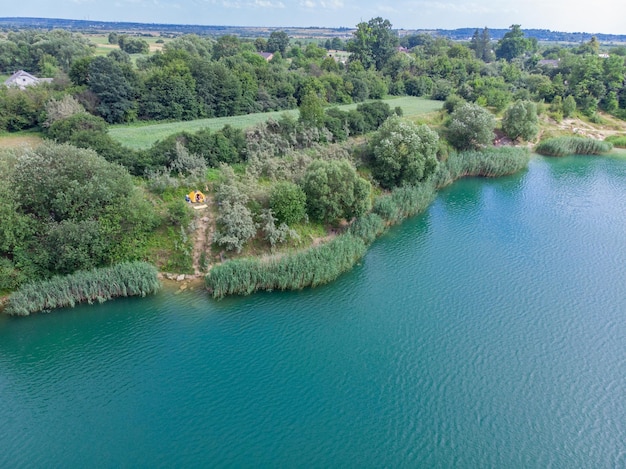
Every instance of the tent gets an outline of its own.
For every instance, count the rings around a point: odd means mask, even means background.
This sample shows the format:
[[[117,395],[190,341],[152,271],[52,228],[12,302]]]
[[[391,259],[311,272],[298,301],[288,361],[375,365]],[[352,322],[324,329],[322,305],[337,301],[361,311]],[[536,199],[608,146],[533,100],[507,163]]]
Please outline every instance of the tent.
[[[195,203],[201,203],[205,202],[206,197],[205,196],[202,192],[198,191],[193,191],[186,195],[186,199],[188,202]]]

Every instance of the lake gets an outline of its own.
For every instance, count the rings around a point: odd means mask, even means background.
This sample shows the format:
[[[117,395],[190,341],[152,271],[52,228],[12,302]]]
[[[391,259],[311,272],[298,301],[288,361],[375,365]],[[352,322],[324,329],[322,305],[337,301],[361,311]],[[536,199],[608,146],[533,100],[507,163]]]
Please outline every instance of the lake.
[[[589,157],[553,159],[534,158],[524,173],[500,179],[465,179],[442,191],[428,211],[394,228],[374,243],[362,263],[330,285],[296,292],[277,292],[213,301],[202,290],[174,295],[167,291],[146,299],[125,299],[23,318],[0,318],[0,467],[460,467],[465,468],[626,467],[626,159]]]

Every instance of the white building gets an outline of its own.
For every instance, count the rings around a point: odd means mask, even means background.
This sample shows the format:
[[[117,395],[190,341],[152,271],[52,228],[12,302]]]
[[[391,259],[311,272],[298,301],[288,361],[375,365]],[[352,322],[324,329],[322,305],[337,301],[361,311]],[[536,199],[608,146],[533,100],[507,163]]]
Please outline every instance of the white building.
[[[52,78],[38,78],[22,70],[19,70],[6,80],[5,79],[4,85],[9,87],[11,86],[15,86],[23,90],[28,86],[36,85],[41,83],[52,82]]]

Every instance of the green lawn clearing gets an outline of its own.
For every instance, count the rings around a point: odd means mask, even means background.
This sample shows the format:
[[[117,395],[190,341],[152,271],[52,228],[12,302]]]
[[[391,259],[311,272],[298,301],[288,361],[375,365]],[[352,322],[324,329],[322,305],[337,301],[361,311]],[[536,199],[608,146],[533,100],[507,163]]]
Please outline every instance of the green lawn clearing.
[[[109,131],[111,137],[130,148],[137,149],[149,148],[154,142],[161,140],[172,134],[184,131],[193,132],[206,128],[217,130],[228,124],[236,128],[248,128],[272,118],[277,119],[284,113],[294,117],[298,117],[298,110],[289,110],[287,111],[277,111],[237,116],[162,123],[135,123],[128,125],[123,124],[112,126]],[[395,97],[384,100],[393,108],[401,106],[405,117],[417,116],[437,111],[442,108],[443,102],[414,97]],[[357,104],[338,106],[344,110],[356,109]]]

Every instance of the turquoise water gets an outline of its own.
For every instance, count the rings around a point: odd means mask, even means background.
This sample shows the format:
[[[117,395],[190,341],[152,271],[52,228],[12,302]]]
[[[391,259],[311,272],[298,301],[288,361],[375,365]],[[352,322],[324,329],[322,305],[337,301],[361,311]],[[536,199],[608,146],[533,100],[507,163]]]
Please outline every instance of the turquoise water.
[[[329,286],[297,292],[262,294],[213,302],[202,291],[125,300],[24,318],[0,320],[0,467],[479,467],[483,468],[626,467],[626,160],[582,157],[548,160],[537,157],[523,174],[497,180],[467,179],[445,189],[427,212],[395,228],[375,243],[361,264]]]

